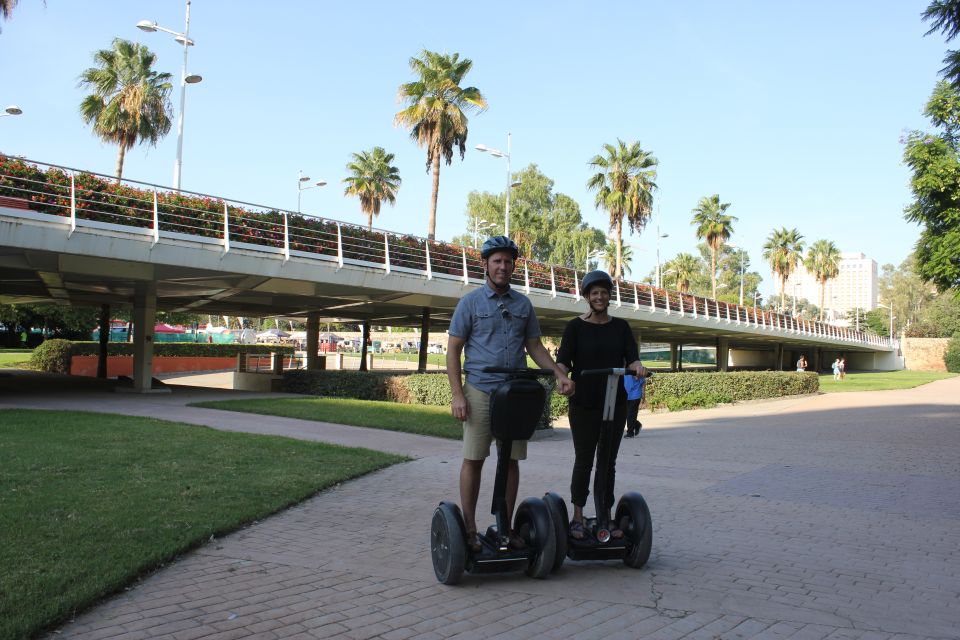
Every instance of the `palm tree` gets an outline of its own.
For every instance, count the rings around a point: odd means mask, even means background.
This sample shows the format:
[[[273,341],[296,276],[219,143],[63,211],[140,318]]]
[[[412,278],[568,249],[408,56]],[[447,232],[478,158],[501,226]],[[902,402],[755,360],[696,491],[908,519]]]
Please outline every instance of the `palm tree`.
[[[588,189],[597,191],[595,202],[597,208],[606,210],[610,217],[610,228],[614,233],[617,258],[612,277],[620,278],[622,274],[622,231],[625,218],[630,229],[638,231],[642,230],[652,211],[652,193],[655,188],[656,170],[658,162],[651,152],[643,151],[638,141],[628,144],[618,139],[616,145],[604,144],[603,153],[590,160],[589,165],[598,171],[587,182]]]
[[[436,216],[441,156],[449,166],[452,162],[454,146],[459,148],[461,159],[465,156],[468,128],[468,121],[464,110],[481,112],[487,108],[487,102],[476,87],[461,88],[460,83],[472,67],[472,61],[468,59],[460,60],[458,52],[451,55],[423,50],[419,57],[410,58],[409,64],[417,79],[399,86],[399,99],[408,105],[395,115],[395,126],[402,126],[411,130],[411,138],[427,150],[426,167],[429,172],[432,167],[433,177],[428,229],[428,239],[435,239]]]
[[[786,281],[797,265],[800,260],[804,246],[803,237],[796,229],[788,230],[784,226],[780,229],[772,231],[763,247],[763,257],[770,262],[773,271],[779,276],[780,283],[781,311],[785,306],[785,287]]]
[[[841,258],[840,253],[834,242],[822,238],[811,245],[804,260],[804,265],[810,273],[814,275],[820,285],[819,300],[819,320],[823,322],[825,289],[827,281],[837,277]]]
[[[932,26],[924,35],[930,35],[939,31],[946,37],[946,41],[950,43],[960,32],[960,0],[933,0],[922,14],[923,21],[932,20]],[[955,87],[960,87],[960,51],[948,50],[944,60],[945,66],[940,73]]]
[[[372,229],[373,218],[379,215],[382,201],[394,206],[397,191],[402,182],[397,167],[391,165],[394,159],[394,154],[388,154],[383,147],[375,147],[371,150],[352,154],[353,160],[345,166],[351,174],[341,182],[347,184],[344,195],[359,197],[362,212],[368,216],[368,229]]]
[[[629,243],[622,243],[620,247],[621,269],[623,275],[628,275],[632,272],[629,264],[632,259],[632,249]],[[606,264],[608,271],[614,271],[616,268],[617,255],[616,250],[616,245],[608,243],[604,248],[605,254],[603,258]]]
[[[118,38],[114,40],[112,50],[99,50],[94,55],[95,66],[81,73],[79,86],[91,87],[94,93],[85,97],[80,106],[81,116],[86,124],[93,124],[94,133],[106,142],[118,144],[120,148],[117,162],[116,175],[119,182],[122,175],[125,152],[139,142],[147,141],[154,146],[171,128],[169,95],[172,88],[169,73],[159,73],[152,69],[156,57],[144,46]]]
[[[685,293],[689,291],[690,285],[692,280],[702,266],[699,260],[691,254],[687,253],[681,253],[665,265],[664,272],[675,276],[675,286],[677,291],[681,293]]]
[[[708,197],[702,197],[694,209],[691,224],[697,225],[696,237],[701,240],[705,240],[711,251],[711,273],[712,297],[716,299],[716,267],[717,253],[721,246],[728,240],[733,232],[732,223],[738,219],[725,213],[731,203],[720,203],[718,193]]]

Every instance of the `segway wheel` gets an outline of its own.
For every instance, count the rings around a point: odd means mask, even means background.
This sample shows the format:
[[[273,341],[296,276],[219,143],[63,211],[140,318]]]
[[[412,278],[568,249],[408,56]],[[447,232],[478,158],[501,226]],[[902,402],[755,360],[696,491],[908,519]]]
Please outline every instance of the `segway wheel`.
[[[431,526],[431,553],[435,574],[439,582],[449,585],[457,584],[461,579],[464,572],[466,560],[466,534],[458,506],[443,502],[434,510]]]
[[[553,523],[546,503],[538,498],[527,498],[518,506],[514,522],[514,528],[524,540],[532,552],[526,572],[528,576],[540,579],[546,578],[551,571],[555,561],[556,551],[556,542]]]
[[[628,492],[621,497],[616,510],[616,519],[627,540],[627,551],[623,560],[625,564],[633,568],[640,568],[644,566],[649,558],[652,546],[652,521],[649,509],[643,497],[638,492]]]
[[[556,572],[562,567],[567,553],[567,539],[568,517],[566,506],[564,501],[560,496],[553,492],[548,492],[544,497],[544,501],[547,505],[550,516],[553,522],[556,548],[555,557],[551,571]]]

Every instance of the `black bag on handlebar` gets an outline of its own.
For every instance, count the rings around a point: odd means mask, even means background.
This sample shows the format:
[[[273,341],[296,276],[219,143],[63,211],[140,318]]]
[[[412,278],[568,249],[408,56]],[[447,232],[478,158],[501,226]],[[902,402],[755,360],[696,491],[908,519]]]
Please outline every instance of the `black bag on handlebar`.
[[[534,433],[541,418],[546,398],[546,388],[536,380],[527,378],[506,379],[490,396],[490,417],[491,431],[494,437],[500,440],[529,440]]]

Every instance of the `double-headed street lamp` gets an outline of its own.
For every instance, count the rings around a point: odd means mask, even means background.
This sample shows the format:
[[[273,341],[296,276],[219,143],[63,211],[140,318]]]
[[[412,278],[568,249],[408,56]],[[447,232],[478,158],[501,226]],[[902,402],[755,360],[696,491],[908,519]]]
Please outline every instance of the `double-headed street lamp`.
[[[593,260],[598,260],[604,256],[606,252],[598,249],[588,253],[586,260],[585,271],[590,272],[590,262]]]
[[[10,105],[5,108],[4,113],[0,114],[0,117],[22,115],[22,110],[16,105]]]
[[[186,13],[185,28],[183,33],[178,32],[159,26],[156,22],[144,20],[137,23],[137,28],[147,32],[161,31],[173,35],[176,41],[183,45],[184,55],[181,77],[181,84],[180,107],[178,119],[178,127],[177,154],[174,168],[173,185],[175,190],[180,191],[182,159],[183,129],[186,85],[198,83],[202,81],[201,75],[187,73],[188,47],[195,44],[189,37],[190,8],[191,0],[186,1]]]
[[[495,226],[494,224],[485,220],[480,220],[478,216],[474,217],[474,221],[473,242],[475,250],[478,244],[478,237],[480,232]]]
[[[504,235],[509,237],[510,205],[510,196],[511,190],[514,186],[518,186],[520,182],[512,182],[510,166],[511,140],[511,133],[507,134],[507,151],[505,152],[496,149],[490,148],[483,144],[476,145],[475,149],[481,152],[489,153],[491,156],[506,159],[507,167],[507,180],[504,229]]]
[[[301,213],[301,197],[303,191],[324,186],[328,183],[322,179],[312,185],[306,186],[304,184],[310,181],[310,176],[304,176],[301,169],[299,172],[298,183],[298,198],[297,213]]]

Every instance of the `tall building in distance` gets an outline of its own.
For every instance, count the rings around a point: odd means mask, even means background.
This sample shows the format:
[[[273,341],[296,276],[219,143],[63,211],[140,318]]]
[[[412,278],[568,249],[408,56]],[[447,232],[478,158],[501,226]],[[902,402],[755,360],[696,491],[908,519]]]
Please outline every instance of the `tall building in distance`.
[[[838,276],[827,282],[824,294],[824,318],[829,321],[834,321],[837,316],[859,308],[867,312],[877,308],[878,292],[878,263],[861,252],[842,252]],[[820,285],[814,276],[801,263],[787,280],[785,293],[789,296],[807,300],[819,306]],[[837,324],[847,324],[846,320],[838,320]]]

